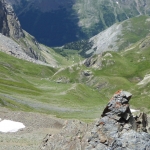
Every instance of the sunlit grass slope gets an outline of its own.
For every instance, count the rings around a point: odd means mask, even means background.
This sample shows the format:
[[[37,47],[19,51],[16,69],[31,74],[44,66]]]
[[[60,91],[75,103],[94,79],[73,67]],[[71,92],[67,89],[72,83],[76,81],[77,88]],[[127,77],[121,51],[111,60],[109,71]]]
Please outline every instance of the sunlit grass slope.
[[[137,109],[143,110],[145,111],[149,111],[150,107],[150,91],[149,93],[150,87],[150,79],[145,82],[143,82],[143,84],[138,85],[138,83],[144,79],[145,75],[149,76],[150,72],[150,37],[148,36],[144,38],[130,47],[126,48],[124,51],[118,52],[105,52],[101,57],[101,64],[102,65],[97,68],[96,69],[91,66],[92,67],[86,67],[81,65],[77,65],[70,68],[70,67],[67,68],[58,73],[53,76],[53,79],[57,81],[59,79],[67,79],[71,82],[76,83],[82,83],[89,86],[98,91],[100,96],[104,99],[108,99],[112,96],[114,92],[120,89],[122,89],[131,92],[133,95],[131,101],[131,106]],[[87,71],[91,73],[88,75],[84,75],[84,72],[88,72]],[[98,56],[94,56],[92,57],[96,57]]]
[[[60,117],[79,118],[85,119],[92,118],[96,117],[105,105],[107,102],[106,98],[96,90],[91,87],[89,87],[83,83],[67,82],[69,83],[59,83],[51,79],[53,75],[57,70],[53,68],[46,66],[38,65],[22,60],[21,60],[0,52],[0,104],[3,106],[8,107],[14,110],[32,111],[36,111],[46,113],[54,114]]]

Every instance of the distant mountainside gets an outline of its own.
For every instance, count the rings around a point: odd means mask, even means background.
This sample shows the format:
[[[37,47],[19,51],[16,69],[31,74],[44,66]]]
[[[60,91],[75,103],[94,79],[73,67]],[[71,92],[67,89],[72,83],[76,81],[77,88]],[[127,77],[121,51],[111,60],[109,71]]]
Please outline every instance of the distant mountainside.
[[[58,63],[55,57],[60,57],[58,56],[53,56],[56,55],[53,50],[43,45],[39,44],[35,38],[25,31],[23,30],[17,17],[11,5],[10,5],[4,0],[0,0],[0,51],[2,51],[6,53],[21,59],[25,59],[25,60],[40,64],[42,64],[54,66],[56,67],[58,64]]]
[[[66,43],[79,40],[82,37],[84,37],[84,33],[83,33],[78,25],[78,17],[75,12],[76,11],[72,9],[73,1],[64,0],[60,1],[56,0],[57,1],[49,0],[42,0],[44,1],[38,0],[32,0],[28,1],[24,0],[20,0],[18,3],[14,3],[14,1],[9,1],[13,5],[16,12],[18,16],[23,28],[28,32],[36,37],[39,42],[45,44],[49,46],[60,46]]]
[[[28,0],[6,0],[13,5],[18,16],[24,29],[36,37],[38,41],[47,45],[52,46],[60,46],[70,42],[78,41],[78,40],[90,38],[95,35],[117,22],[120,22],[129,18],[139,15],[150,15],[150,1],[148,0],[93,0],[95,1],[87,0],[69,0],[71,1],[63,0],[59,1],[59,0]]]
[[[89,40],[89,43],[93,43],[93,45],[91,49],[85,52],[88,54],[90,53],[93,54],[99,54],[105,51],[116,51],[123,50],[128,47],[145,37],[150,33],[150,17],[146,16],[138,16],[124,21],[120,23],[117,23],[96,35]]]
[[[110,27],[94,36],[88,40],[76,42],[72,42],[64,45],[63,48],[66,49],[73,49],[81,51],[80,54],[83,56],[88,57],[94,54],[100,54],[106,51],[120,51],[125,49],[144,38],[149,34],[150,34],[150,17],[148,16],[138,15],[140,16],[138,16],[131,18],[119,23],[116,23]]]

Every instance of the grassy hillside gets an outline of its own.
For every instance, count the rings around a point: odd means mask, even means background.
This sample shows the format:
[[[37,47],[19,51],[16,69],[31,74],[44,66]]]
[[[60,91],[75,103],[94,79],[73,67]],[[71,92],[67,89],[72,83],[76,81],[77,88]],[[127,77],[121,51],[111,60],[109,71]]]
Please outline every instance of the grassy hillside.
[[[98,91],[94,90],[86,85],[81,83],[77,83],[71,82],[65,83],[57,82],[51,79],[52,76],[57,70],[53,68],[45,66],[38,65],[21,60],[0,52],[0,68],[1,72],[0,75],[0,102],[2,106],[8,107],[14,110],[35,111],[46,113],[50,113],[56,115],[60,117],[64,117],[87,118],[91,118],[99,114],[99,109],[105,105],[107,101],[104,102],[105,99],[99,95]]]
[[[119,35],[118,44],[120,40],[123,41],[119,46],[119,50],[125,49],[127,47],[134,43],[135,43],[144,38],[150,33],[150,20],[149,16],[138,16],[123,22],[122,27],[123,25],[122,34],[120,37]]]
[[[50,67],[38,65],[12,57],[1,52],[0,55],[0,102],[2,106],[8,107],[14,110],[35,111],[53,114],[59,117],[72,118],[86,119],[90,119],[98,117],[100,113],[104,108],[108,101],[110,99],[114,92],[121,89],[126,90],[132,93],[133,97],[131,101],[131,106],[134,108],[146,111],[149,111],[150,107],[149,102],[149,88],[150,80],[146,80],[143,84],[138,85],[138,83],[144,79],[145,75],[150,74],[150,60],[149,56],[150,54],[149,35],[124,51],[118,53],[116,52],[104,52],[97,63],[102,65],[97,65],[95,60],[95,67],[92,66],[88,67],[82,64],[78,64],[70,65],[70,67],[66,67],[58,69],[55,69]],[[97,55],[93,56],[94,59],[98,57]]]
[[[129,44],[122,46],[122,51],[116,52],[104,52],[99,55],[95,55],[91,58],[87,59],[83,65],[83,59],[79,54],[80,50],[77,51],[63,48],[57,48],[53,49],[40,45],[41,49],[41,53],[47,61],[51,61],[52,57],[57,63],[58,67],[51,67],[34,64],[8,55],[4,53],[0,52],[0,105],[15,110],[34,111],[53,114],[59,117],[68,118],[91,119],[99,117],[100,112],[102,111],[114,92],[121,89],[126,90],[132,93],[133,97],[131,101],[131,106],[134,108],[146,111],[150,110],[149,100],[150,92],[149,93],[150,85],[150,48],[149,23],[149,19],[146,15],[127,20],[127,24],[123,24],[125,29],[130,29],[123,32],[122,37],[124,40],[128,40],[134,44]],[[28,42],[32,41],[28,38]]]
[[[106,99],[108,100],[113,94],[116,91],[120,89],[126,90],[132,93],[133,94],[133,98],[131,100],[131,106],[137,109],[139,109],[143,111],[148,111],[149,113],[150,105],[149,99],[150,93],[149,94],[150,76],[149,78],[150,70],[150,43],[149,45],[150,40],[150,36],[149,35],[145,38],[144,38],[133,45],[120,52],[106,52],[101,55],[103,56],[96,56],[98,55],[93,56],[93,65],[87,68],[87,67],[81,65],[77,65],[72,67],[69,67],[54,75],[52,79],[58,80],[59,78],[64,79],[66,79],[72,83],[81,83],[86,85],[90,87],[99,92],[100,97],[105,100]],[[97,57],[101,57],[98,60]]]

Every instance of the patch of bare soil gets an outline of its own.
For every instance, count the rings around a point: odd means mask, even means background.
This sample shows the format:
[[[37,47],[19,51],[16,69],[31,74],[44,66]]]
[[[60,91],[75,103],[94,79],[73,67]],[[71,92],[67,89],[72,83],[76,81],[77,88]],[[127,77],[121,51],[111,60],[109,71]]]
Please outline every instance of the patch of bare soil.
[[[2,120],[5,119],[21,122],[26,126],[24,129],[22,129],[15,133],[4,133],[0,132],[0,149],[3,150],[38,150],[41,143],[46,134],[51,133],[49,134],[54,134],[58,133],[62,129],[64,122],[64,120],[56,118],[53,116],[45,114],[36,113],[17,111],[12,111],[8,109],[1,107],[0,108],[0,117]]]

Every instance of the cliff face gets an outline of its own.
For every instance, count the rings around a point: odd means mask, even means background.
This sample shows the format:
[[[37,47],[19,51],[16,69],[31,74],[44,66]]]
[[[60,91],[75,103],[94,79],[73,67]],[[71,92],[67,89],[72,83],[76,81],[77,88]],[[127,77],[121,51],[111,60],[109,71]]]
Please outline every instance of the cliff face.
[[[9,29],[7,21],[7,15],[6,11],[4,7],[4,1],[2,0],[0,2],[0,32],[5,35],[8,36],[9,36]]]
[[[13,9],[12,6],[11,6],[3,0],[1,0],[0,3],[0,32],[4,35],[9,36],[13,38],[18,39],[25,36],[24,35],[24,34],[21,27],[20,22],[19,22],[17,17],[16,14],[15,14]]]
[[[8,25],[9,29],[9,33],[12,38],[18,39],[24,37],[24,34],[19,21],[18,18],[15,13],[12,7],[12,6],[7,3],[4,3],[4,6],[6,10]]]

